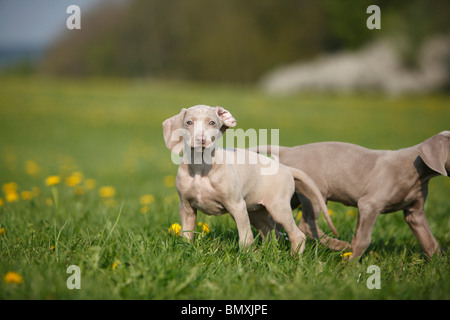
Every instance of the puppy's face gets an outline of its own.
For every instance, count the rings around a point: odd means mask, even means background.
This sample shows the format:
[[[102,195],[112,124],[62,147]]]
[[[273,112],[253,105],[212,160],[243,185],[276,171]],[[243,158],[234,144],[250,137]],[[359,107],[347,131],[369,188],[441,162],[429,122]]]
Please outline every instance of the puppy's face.
[[[209,146],[220,137],[222,133],[220,130],[223,124],[215,109],[207,106],[198,106],[187,109],[183,123],[183,127],[185,130],[184,138],[186,143],[192,148],[205,148]]]
[[[168,119],[163,122],[163,133],[167,148],[179,154],[183,148],[183,143],[189,147],[194,148],[206,148],[210,146],[225,132],[227,128],[236,126],[236,121],[229,111],[221,107],[211,107],[203,105],[198,105],[187,109],[182,109],[180,113]]]

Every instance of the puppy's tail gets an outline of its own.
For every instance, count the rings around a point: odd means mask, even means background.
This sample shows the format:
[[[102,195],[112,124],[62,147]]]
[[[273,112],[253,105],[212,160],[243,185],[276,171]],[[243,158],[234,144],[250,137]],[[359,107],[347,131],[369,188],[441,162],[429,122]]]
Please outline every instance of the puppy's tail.
[[[296,181],[300,182],[300,184],[296,183],[296,189],[303,194],[308,197],[312,197],[317,199],[321,209],[323,212],[326,221],[329,226],[334,234],[338,237],[338,233],[333,223],[329,214],[328,209],[325,202],[323,197],[319,189],[313,180],[304,172],[300,170],[295,168],[289,167],[293,176]]]
[[[280,151],[282,151],[287,148],[275,145],[256,145],[258,146],[248,148],[248,150],[254,152],[262,154],[265,154],[272,157],[275,161],[279,162],[279,157]]]

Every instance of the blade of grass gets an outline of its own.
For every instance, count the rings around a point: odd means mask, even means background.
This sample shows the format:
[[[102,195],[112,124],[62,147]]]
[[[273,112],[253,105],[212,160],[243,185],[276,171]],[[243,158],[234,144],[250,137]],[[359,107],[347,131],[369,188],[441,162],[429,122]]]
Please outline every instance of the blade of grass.
[[[115,229],[116,226],[120,218],[122,212],[124,201],[123,201],[119,210],[119,212],[114,224],[111,229],[106,239],[105,240],[106,243],[110,237]]]
[[[66,225],[68,221],[67,219],[60,229],[55,239],[55,250],[57,262],[59,262],[59,239],[62,231]],[[55,226],[56,228],[56,223]]]

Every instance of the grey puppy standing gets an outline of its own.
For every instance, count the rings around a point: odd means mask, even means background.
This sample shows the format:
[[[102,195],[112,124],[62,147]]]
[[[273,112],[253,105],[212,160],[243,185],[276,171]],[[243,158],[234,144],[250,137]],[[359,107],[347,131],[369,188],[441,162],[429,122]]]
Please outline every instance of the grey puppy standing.
[[[311,197],[323,211],[330,227],[334,230],[325,202],[319,190],[312,180],[300,170],[282,165],[269,158],[244,149],[227,150],[216,148],[216,141],[228,128],[236,126],[236,121],[229,111],[223,108],[200,105],[186,109],[182,109],[180,113],[163,122],[163,132],[166,145],[168,149],[178,154],[184,150],[176,179],[176,187],[180,197],[179,211],[182,225],[182,234],[192,242],[196,223],[197,209],[208,215],[221,215],[229,212],[237,224],[240,244],[247,246],[253,242],[253,235],[250,227],[250,223],[265,237],[268,232],[275,228],[272,220],[284,227],[288,235],[293,253],[303,253],[306,236],[297,226],[293,218],[290,203],[291,198],[295,192],[295,180],[300,185],[300,189]],[[272,167],[275,163],[279,169],[271,174],[262,174],[263,170]]]
[[[450,131],[444,131],[412,147],[396,150],[372,150],[353,144],[338,142],[322,142],[293,147],[262,146],[249,149],[269,154],[278,153],[280,163],[302,170],[313,179],[325,199],[340,202],[346,205],[358,207],[358,217],[356,231],[351,243],[328,237],[317,227],[318,205],[314,200],[302,194],[298,195],[303,206],[303,217],[299,227],[306,233],[311,235],[334,250],[342,250],[351,246],[352,258],[360,257],[370,244],[373,226],[379,214],[403,210],[405,219],[420,243],[426,255],[440,254],[440,247],[432,233],[423,207],[428,193],[428,183],[431,178],[440,175],[448,176],[450,169]],[[299,204],[297,197],[292,198],[293,207]]]

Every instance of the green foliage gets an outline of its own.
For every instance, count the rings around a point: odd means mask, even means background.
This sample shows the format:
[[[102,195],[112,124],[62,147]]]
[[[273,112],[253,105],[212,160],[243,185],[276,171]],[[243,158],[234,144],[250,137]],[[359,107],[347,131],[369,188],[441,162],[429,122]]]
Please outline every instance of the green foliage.
[[[449,254],[426,261],[417,241],[399,213],[380,216],[375,225],[371,245],[360,262],[344,262],[340,253],[330,251],[313,241],[308,241],[302,259],[291,258],[289,241],[264,241],[258,236],[251,250],[240,250],[235,223],[230,216],[213,217],[199,213],[198,220],[209,225],[211,232],[205,237],[200,236],[200,226],[194,245],[168,233],[168,228],[174,223],[179,223],[178,200],[175,189],[166,177],[176,175],[177,167],[172,163],[162,138],[161,122],[185,107],[200,103],[225,106],[236,116],[240,128],[280,129],[281,145],[294,145],[323,140],[336,140],[357,143],[373,148],[398,148],[410,146],[448,128],[449,98],[444,96],[421,96],[389,98],[378,96],[312,96],[271,97],[249,88],[144,81],[88,80],[83,81],[37,78],[2,78],[0,83],[0,183],[17,182],[20,200],[8,203],[1,189],[0,231],[0,299],[449,299]],[[443,248],[450,245],[448,215],[450,208],[448,178],[441,177],[432,179],[426,208],[432,231]],[[336,203],[330,203],[333,221],[343,239],[351,241],[357,217],[348,208]],[[381,290],[370,290],[366,288],[367,267],[374,264],[381,268]],[[68,265],[78,265],[81,270],[81,290],[69,290],[66,286]],[[65,178],[75,171],[83,173],[83,182],[76,186],[67,186]],[[3,282],[3,277],[10,270],[24,278],[21,284]],[[98,189],[107,185],[115,187],[115,195],[106,199],[101,196]],[[53,187],[45,185],[46,176],[60,175],[63,181]],[[21,192],[38,187],[40,192],[30,200],[23,199]],[[40,167],[38,171],[28,170],[26,164],[30,159]],[[86,187],[87,178],[94,178],[98,183],[93,189]],[[145,204],[140,200],[143,194],[152,194],[154,199]],[[330,231],[322,217],[319,224],[325,232]],[[51,200],[58,196],[58,206]]]

